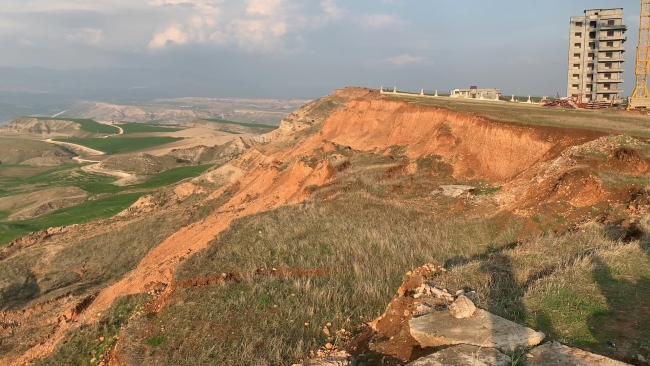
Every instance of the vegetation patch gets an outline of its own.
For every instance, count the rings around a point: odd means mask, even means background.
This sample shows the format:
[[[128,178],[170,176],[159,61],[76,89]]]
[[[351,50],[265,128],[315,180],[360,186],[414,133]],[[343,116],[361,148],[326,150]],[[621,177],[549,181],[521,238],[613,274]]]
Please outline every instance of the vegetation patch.
[[[173,132],[182,131],[182,129],[178,128],[170,127],[165,127],[162,125],[152,125],[140,123],[120,123],[119,125],[123,130],[123,134],[146,133]]]
[[[80,125],[81,130],[92,133],[101,134],[116,134],[120,131],[114,126],[106,124],[99,123],[91,119],[77,119],[61,118],[39,117],[28,117],[31,118],[35,118],[39,120],[52,120],[67,121],[75,123]]]
[[[98,219],[110,217],[125,209],[136,201],[143,193],[132,193],[113,196],[86,202],[76,206],[58,210],[46,215],[36,218],[22,221],[0,222],[0,244],[6,244],[17,238],[24,236],[32,232],[43,230],[52,227],[57,227],[80,223],[83,223]]]
[[[215,119],[203,119],[203,120],[211,122],[213,122],[221,124],[226,124],[237,125],[245,127],[256,128],[266,129],[270,131],[274,130],[278,128],[278,126],[274,126],[270,125],[262,124],[246,123],[229,121],[225,120]]]
[[[183,138],[165,137],[140,137],[136,138],[120,137],[112,137],[108,138],[59,138],[54,140],[57,141],[71,143],[81,145],[86,147],[104,152],[110,155],[127,153],[137,151],[162,145],[181,140]]]
[[[114,346],[118,340],[117,336],[122,326],[126,325],[132,316],[140,311],[148,299],[148,295],[131,295],[117,299],[105,313],[100,321],[91,325],[72,330],[66,336],[67,341],[63,343],[48,357],[34,362],[35,366],[56,365],[99,365],[104,359],[105,353]]]

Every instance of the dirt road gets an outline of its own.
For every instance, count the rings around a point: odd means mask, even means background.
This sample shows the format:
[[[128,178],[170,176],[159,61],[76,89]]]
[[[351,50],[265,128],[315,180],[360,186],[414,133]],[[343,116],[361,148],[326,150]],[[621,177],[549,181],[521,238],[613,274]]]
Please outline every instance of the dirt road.
[[[71,147],[85,151],[90,154],[93,155],[103,155],[107,154],[105,152],[89,148],[88,147],[72,143],[65,142],[55,141],[51,139],[46,139],[44,141],[52,144]]]

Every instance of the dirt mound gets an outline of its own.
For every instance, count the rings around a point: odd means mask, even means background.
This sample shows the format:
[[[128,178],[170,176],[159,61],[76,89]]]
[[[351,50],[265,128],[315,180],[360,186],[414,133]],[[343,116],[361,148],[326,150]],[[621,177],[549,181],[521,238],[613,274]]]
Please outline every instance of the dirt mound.
[[[40,216],[55,210],[75,205],[85,201],[87,197],[86,192],[76,187],[59,187],[26,194],[0,198],[0,211],[9,212],[8,220],[23,220]]]
[[[73,122],[60,120],[52,120],[22,117],[15,120],[8,124],[7,126],[0,128],[0,132],[26,133],[37,134],[62,134],[76,136],[86,134],[81,129],[79,124]]]
[[[62,165],[70,162],[70,157],[45,156],[47,157],[38,157],[29,159],[19,164],[23,165],[48,167],[50,167]]]
[[[122,171],[134,174],[154,174],[159,173],[170,168],[160,162],[157,157],[143,153],[139,153],[131,155],[112,157],[100,163],[100,169],[118,171]]]

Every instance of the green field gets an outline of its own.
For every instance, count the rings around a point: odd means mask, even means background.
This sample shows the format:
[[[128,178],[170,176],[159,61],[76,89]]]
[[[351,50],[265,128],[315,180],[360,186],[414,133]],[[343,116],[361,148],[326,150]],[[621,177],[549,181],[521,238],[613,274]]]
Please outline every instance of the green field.
[[[55,211],[47,215],[32,219],[12,222],[0,222],[0,245],[8,243],[15,239],[26,235],[32,232],[43,230],[52,227],[57,227],[88,222],[93,220],[111,217],[133,204],[144,193],[131,193],[129,194],[116,195],[92,201],[88,201],[79,205]]]
[[[124,123],[119,125],[123,130],[123,134],[145,133],[164,132],[174,132],[182,130],[179,128],[153,126],[155,125],[140,123]]]
[[[110,138],[63,138],[55,139],[56,141],[72,143],[88,147],[97,150],[102,151],[110,155],[127,153],[166,144],[180,140],[183,138],[163,137],[142,137],[138,138],[118,137],[112,137]]]
[[[205,121],[213,122],[223,124],[229,124],[242,126],[246,127],[255,128],[268,129],[269,131],[274,130],[278,128],[278,126],[275,126],[263,124],[255,124],[243,123],[231,121],[216,119],[202,119]]]
[[[36,118],[39,120],[52,120],[67,121],[79,124],[82,130],[88,132],[100,134],[116,134],[120,131],[115,127],[110,125],[102,124],[90,119],[81,119],[59,118],[37,117],[27,117],[30,118]]]
[[[2,222],[9,214],[0,211],[0,246],[32,232],[54,227],[86,222],[112,216],[130,205],[141,196],[161,187],[174,184],[184,179],[199,176],[213,165],[206,165],[182,167],[168,170],[153,176],[146,182],[136,185],[122,187],[113,185],[114,177],[88,173],[81,171],[78,166],[72,168],[68,167],[58,167],[45,170],[22,166],[4,167],[0,171],[0,185],[8,191],[0,190],[0,197],[55,187],[75,186],[84,190],[92,195],[101,195],[112,194],[110,196],[88,201],[79,205],[55,211],[51,213],[37,218],[22,221]],[[2,175],[8,168],[19,169],[17,174],[10,176]]]

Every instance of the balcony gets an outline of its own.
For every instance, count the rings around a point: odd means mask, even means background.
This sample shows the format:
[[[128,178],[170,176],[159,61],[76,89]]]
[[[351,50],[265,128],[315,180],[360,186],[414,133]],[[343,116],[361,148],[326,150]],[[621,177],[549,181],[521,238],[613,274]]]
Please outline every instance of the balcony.
[[[623,93],[623,90],[622,89],[614,88],[606,89],[603,87],[599,85],[596,90],[597,93],[600,94],[608,94],[606,93],[613,94],[619,94]]]
[[[625,58],[621,56],[618,56],[609,58],[603,57],[599,57],[598,60],[599,63],[614,62],[625,62]]]
[[[599,74],[600,73],[621,73],[625,71],[625,69],[623,68],[611,68],[607,69],[607,68],[602,67],[598,69]]]
[[[597,50],[600,52],[612,52],[616,51],[625,52],[626,50],[627,49],[623,46],[612,46],[608,47],[606,46],[602,46]]]
[[[624,79],[612,79],[602,78],[598,78],[596,82],[599,83],[608,83],[612,84],[623,83],[624,81]]]
[[[619,41],[626,42],[627,40],[627,36],[623,35],[619,35],[617,36],[602,36],[598,39],[601,41]]]
[[[607,25],[606,23],[602,23],[600,27],[601,30],[620,30],[627,31],[627,29],[628,29],[626,25]]]

